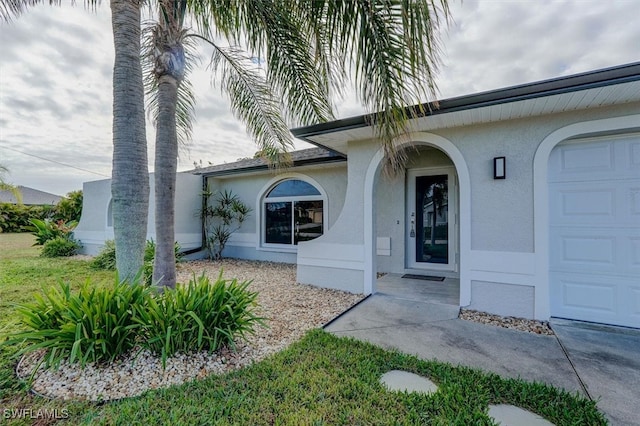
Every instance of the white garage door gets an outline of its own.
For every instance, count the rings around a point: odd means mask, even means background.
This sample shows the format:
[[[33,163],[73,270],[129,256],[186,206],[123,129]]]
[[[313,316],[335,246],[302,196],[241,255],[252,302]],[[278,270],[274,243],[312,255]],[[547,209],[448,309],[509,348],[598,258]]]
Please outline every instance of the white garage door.
[[[574,141],[561,144],[552,151],[549,166],[550,222],[550,283],[552,316],[640,328],[640,134]]]

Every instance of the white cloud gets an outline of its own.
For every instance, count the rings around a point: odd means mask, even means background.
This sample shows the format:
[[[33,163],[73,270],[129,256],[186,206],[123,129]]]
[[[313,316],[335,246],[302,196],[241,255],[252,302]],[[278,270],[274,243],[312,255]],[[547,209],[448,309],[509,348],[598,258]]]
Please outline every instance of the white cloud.
[[[113,64],[113,49],[109,6],[104,2],[95,13],[85,10],[79,1],[75,8],[65,4],[60,7],[37,6],[9,24],[0,23],[0,163],[10,168],[9,179],[15,183],[61,194],[80,188],[83,181],[100,179],[100,176],[61,166],[3,148],[8,147],[107,175],[111,173],[111,75]],[[640,27],[633,17],[640,16],[640,2],[633,0],[511,1],[465,0],[452,3],[453,23],[443,39],[443,64],[438,79],[441,98],[457,96],[581,72],[640,60],[637,44],[640,39]],[[221,163],[252,155],[257,149],[246,133],[243,125],[230,114],[228,101],[210,84],[211,76],[204,61],[191,77],[198,100],[192,144],[181,155],[179,170],[191,169],[194,161]],[[339,117],[346,117],[364,113],[363,108],[353,96],[348,96],[338,104]],[[153,166],[154,130],[148,125],[148,138],[150,170]]]

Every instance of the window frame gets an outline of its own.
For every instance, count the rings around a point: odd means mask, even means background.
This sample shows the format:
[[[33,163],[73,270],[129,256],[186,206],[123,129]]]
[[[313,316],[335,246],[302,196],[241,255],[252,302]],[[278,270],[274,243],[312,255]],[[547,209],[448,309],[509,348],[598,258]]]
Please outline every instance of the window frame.
[[[258,216],[258,230],[259,234],[257,250],[297,253],[298,244],[294,244],[295,226],[295,214],[293,211],[296,202],[303,201],[322,201],[322,224],[323,236],[326,232],[328,224],[328,202],[326,193],[322,187],[314,180],[306,176],[298,174],[289,174],[271,180],[263,189],[259,195],[260,214]],[[292,203],[291,228],[292,232],[290,244],[282,243],[266,243],[266,219],[267,203],[276,203],[282,202]],[[278,185],[288,180],[300,180],[313,186],[320,193],[317,195],[284,196],[278,197],[267,197],[270,192]]]

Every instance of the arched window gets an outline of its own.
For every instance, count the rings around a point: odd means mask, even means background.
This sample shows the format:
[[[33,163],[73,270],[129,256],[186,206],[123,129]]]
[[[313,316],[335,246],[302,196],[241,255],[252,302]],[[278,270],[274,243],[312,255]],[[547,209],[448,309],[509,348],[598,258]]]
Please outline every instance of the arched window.
[[[324,228],[324,204],[322,195],[319,190],[309,183],[298,179],[288,179],[278,183],[268,191],[263,203],[264,219],[263,242],[267,245],[275,244],[282,245],[296,245],[301,241],[311,240],[322,235]]]

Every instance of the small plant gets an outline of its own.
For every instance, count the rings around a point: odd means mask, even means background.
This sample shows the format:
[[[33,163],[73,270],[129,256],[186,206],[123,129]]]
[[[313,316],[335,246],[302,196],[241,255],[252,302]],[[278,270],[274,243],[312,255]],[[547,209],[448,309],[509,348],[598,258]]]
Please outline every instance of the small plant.
[[[104,246],[101,250],[98,255],[94,257],[90,264],[92,268],[97,269],[112,270],[116,270],[116,263],[115,244],[114,240],[106,240]]]
[[[65,222],[63,220],[53,221],[49,219],[30,219],[31,226],[24,227],[36,237],[36,241],[34,245],[44,245],[47,241],[52,240],[58,237],[69,238],[71,237],[71,233],[77,224],[77,221]]]
[[[144,307],[152,295],[152,290],[140,284],[138,279],[131,283],[124,281],[119,283],[117,279],[113,286],[101,288],[91,287],[88,281],[83,284],[77,294],[71,293],[69,284],[61,283],[59,288],[53,287],[43,291],[44,295],[34,295],[36,301],[18,306],[17,310],[23,323],[30,330],[14,334],[3,344],[12,344],[24,341],[28,343],[18,354],[44,349],[46,353],[44,359],[47,366],[58,366],[63,359],[68,359],[69,363],[79,362],[83,367],[87,362],[110,361],[132,349],[137,342],[137,337],[142,326],[136,316],[138,311],[144,311]]]
[[[202,210],[201,215],[205,223],[205,228],[206,236],[205,243],[210,259],[217,260],[222,257],[222,253],[232,233],[238,230],[249,215],[252,209],[242,202],[239,197],[229,190],[213,193],[208,190],[204,193],[205,199],[205,208]],[[208,202],[213,198],[213,203]]]
[[[62,237],[60,236],[49,240],[44,243],[41,253],[41,256],[50,258],[57,257],[68,257],[76,254],[81,246],[75,239],[68,237]]]
[[[257,293],[248,291],[249,281],[238,283],[235,279],[230,281],[222,279],[222,272],[215,283],[210,283],[209,279],[203,275],[173,289],[167,289],[158,297],[151,299],[145,310],[141,310],[137,314],[143,324],[147,338],[145,345],[152,351],[161,355],[164,365],[166,358],[178,352],[185,352],[203,350],[214,351],[225,345],[233,346],[236,338],[246,338],[246,334],[252,334],[255,324],[263,325],[263,319],[255,314]]]

